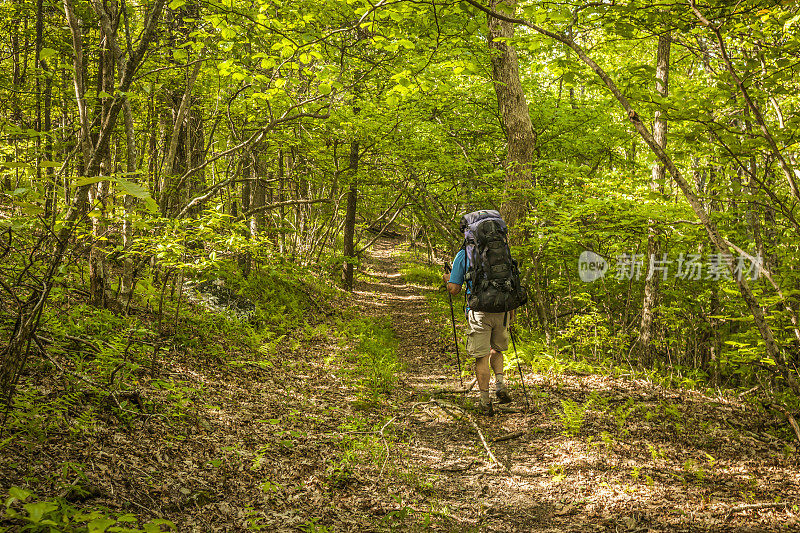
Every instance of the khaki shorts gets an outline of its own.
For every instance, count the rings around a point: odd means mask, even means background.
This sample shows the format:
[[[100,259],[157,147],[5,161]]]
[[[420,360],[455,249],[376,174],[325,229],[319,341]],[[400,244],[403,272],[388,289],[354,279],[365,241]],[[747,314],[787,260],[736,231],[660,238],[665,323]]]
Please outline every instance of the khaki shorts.
[[[496,313],[474,311],[470,310],[467,314],[467,339],[466,346],[467,352],[475,358],[480,358],[490,354],[490,348],[501,352],[507,350],[509,338],[508,330],[504,323],[507,314],[502,312]]]

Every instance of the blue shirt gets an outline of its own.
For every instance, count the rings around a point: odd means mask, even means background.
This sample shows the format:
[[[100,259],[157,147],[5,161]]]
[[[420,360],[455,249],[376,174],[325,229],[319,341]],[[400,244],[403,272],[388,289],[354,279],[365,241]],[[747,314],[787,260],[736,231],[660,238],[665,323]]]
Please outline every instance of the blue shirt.
[[[465,250],[462,248],[454,258],[452,268],[450,275],[449,282],[458,285],[463,285],[467,267],[467,263]],[[469,292],[469,282],[466,290]]]

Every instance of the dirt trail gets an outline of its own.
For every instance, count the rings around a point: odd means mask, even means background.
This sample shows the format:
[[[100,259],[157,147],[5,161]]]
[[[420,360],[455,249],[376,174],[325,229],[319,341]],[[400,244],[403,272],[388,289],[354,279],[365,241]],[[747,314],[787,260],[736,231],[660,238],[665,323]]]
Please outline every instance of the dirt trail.
[[[407,437],[402,454],[393,449],[392,461],[402,461],[416,479],[388,482],[387,490],[400,498],[398,506],[419,517],[429,512],[440,529],[487,531],[745,531],[800,530],[796,504],[800,503],[800,475],[796,451],[763,431],[770,419],[735,401],[707,397],[690,390],[666,390],[647,382],[598,375],[528,374],[526,378],[532,405],[527,413],[503,414],[490,418],[472,416],[488,439],[524,430],[522,438],[489,444],[497,458],[510,469],[510,474],[491,464],[470,424],[453,418],[434,405],[418,406],[427,391],[457,384],[455,365],[428,312],[423,294],[426,289],[405,284],[399,275],[391,243],[384,241],[374,250],[369,269],[372,274],[356,291],[365,314],[390,314],[399,342],[399,356],[407,365],[400,379],[403,389],[396,423]],[[517,408],[524,405],[517,373],[509,375]],[[573,433],[566,432],[562,412],[572,412]],[[478,397],[473,390],[469,402]]]

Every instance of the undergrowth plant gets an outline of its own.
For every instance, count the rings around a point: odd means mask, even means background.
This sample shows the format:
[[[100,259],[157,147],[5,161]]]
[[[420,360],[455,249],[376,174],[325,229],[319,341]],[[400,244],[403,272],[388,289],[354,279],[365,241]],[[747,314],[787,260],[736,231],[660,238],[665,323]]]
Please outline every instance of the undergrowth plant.
[[[577,436],[583,424],[586,411],[588,404],[581,404],[569,399],[561,400],[562,409],[558,416],[564,428],[564,433],[571,436]]]
[[[118,513],[102,508],[77,508],[62,498],[40,499],[31,491],[17,487],[11,487],[0,511],[0,519],[19,526],[21,531],[29,531],[34,533],[75,532],[100,533],[108,531],[131,533],[158,533],[178,530],[171,521],[164,519],[156,519],[148,521],[141,520],[131,513]]]
[[[347,323],[347,329],[356,342],[354,349],[354,360],[355,366],[351,371],[361,385],[366,396],[374,396],[380,394],[390,394],[393,390],[396,379],[396,373],[402,369],[402,365],[396,354],[398,343],[388,317],[378,318],[357,318]]]
[[[400,268],[400,272],[403,278],[407,283],[429,287],[437,287],[443,284],[442,275],[444,271],[442,266],[428,265],[410,262],[404,262]]]

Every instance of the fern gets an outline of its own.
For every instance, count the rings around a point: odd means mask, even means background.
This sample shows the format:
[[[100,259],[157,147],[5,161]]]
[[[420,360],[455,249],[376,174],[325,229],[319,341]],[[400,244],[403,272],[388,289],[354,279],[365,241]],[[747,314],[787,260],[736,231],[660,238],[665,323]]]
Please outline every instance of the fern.
[[[558,414],[564,428],[564,433],[568,435],[575,436],[579,433],[584,421],[585,413],[588,404],[580,404],[570,400],[561,400],[562,412]]]

